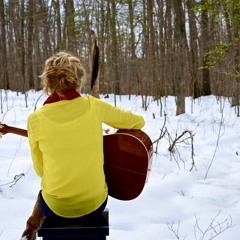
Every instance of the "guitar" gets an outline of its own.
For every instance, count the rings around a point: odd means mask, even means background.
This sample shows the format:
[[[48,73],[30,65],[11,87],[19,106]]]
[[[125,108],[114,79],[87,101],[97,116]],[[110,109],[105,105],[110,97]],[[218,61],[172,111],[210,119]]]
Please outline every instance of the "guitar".
[[[130,200],[134,199],[140,195],[148,178],[151,169],[153,150],[153,145],[151,140],[146,133],[141,130],[125,130],[121,129],[116,132],[117,133],[104,135],[103,139],[104,145],[104,168],[106,180],[108,187],[108,194],[112,197],[121,200]],[[0,133],[2,134],[11,133],[26,137],[28,137],[27,130],[22,129],[6,125],[7,124],[0,124]]]

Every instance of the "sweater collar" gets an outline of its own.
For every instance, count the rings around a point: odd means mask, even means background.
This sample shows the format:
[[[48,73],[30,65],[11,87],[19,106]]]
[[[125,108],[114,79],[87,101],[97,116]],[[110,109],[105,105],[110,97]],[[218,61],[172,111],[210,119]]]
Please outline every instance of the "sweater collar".
[[[67,90],[66,92],[62,93],[61,97],[57,92],[53,92],[45,101],[43,105],[47,104],[52,103],[63,100],[70,100],[74,99],[81,96],[80,95],[76,90],[70,89],[72,90]]]

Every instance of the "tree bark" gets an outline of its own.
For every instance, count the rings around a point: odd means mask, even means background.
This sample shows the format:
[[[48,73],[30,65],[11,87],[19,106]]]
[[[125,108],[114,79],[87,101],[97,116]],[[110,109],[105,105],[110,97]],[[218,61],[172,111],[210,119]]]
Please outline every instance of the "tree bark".
[[[27,18],[28,26],[27,45],[27,70],[28,82],[28,86],[25,86],[24,93],[28,88],[33,89],[34,89],[35,85],[34,87],[33,67],[33,41],[34,23],[34,10],[35,0],[29,0],[28,3],[28,20]]]
[[[59,0],[56,0],[55,2],[56,12],[57,32],[57,48],[56,50],[58,51],[63,50],[62,37],[61,21],[61,17],[60,8]]]
[[[209,31],[209,21],[208,14],[207,10],[203,8],[201,18],[201,48],[202,66],[203,66],[202,73],[202,83],[201,96],[205,96],[210,95],[212,94],[210,84],[210,71],[208,67],[208,64],[203,54],[209,52],[210,48],[209,46],[210,42],[210,38],[209,34],[211,34]],[[205,3],[209,0],[202,0],[201,3],[202,5],[207,4]]]
[[[173,6],[175,14],[175,27],[174,31],[175,35],[175,52],[176,56],[175,57],[177,61],[176,64],[176,71],[175,80],[176,88],[177,106],[176,115],[181,115],[179,114],[185,113],[185,86],[186,70],[188,61],[186,60],[188,59],[187,55],[188,51],[186,34],[185,21],[185,17],[184,12],[182,6],[182,1],[178,2],[178,4],[175,0],[171,0],[173,1]]]
[[[76,41],[75,25],[74,14],[75,14],[74,1],[72,0],[66,0],[65,5],[65,12],[66,24],[67,42],[67,50],[76,55],[77,54]]]
[[[111,50],[112,60],[112,77],[115,84],[114,85],[115,93],[116,95],[120,95],[120,88],[119,75],[118,56],[118,45],[117,41],[116,22],[116,4],[115,0],[110,0],[110,14],[111,12],[110,24],[112,40],[112,46]],[[115,103],[116,105],[116,100]]]
[[[195,6],[195,0],[187,0],[186,5],[187,3],[187,9],[189,17],[189,23],[190,35],[189,33],[190,39],[190,47],[189,51],[190,55],[190,62],[189,60],[190,66],[189,65],[190,75],[190,88],[191,92],[190,93],[193,98],[197,98],[200,97],[200,88],[201,90],[199,75],[199,68],[200,66],[198,58],[199,54],[199,45],[197,28],[195,19],[196,17],[193,11],[193,10]]]
[[[1,54],[2,70],[0,76],[0,88],[9,89],[10,89],[9,81],[8,76],[7,52],[7,47],[5,26],[6,22],[5,21],[5,15],[4,11],[5,9],[3,0],[0,0],[0,14],[1,32],[1,45],[0,49],[2,53]]]

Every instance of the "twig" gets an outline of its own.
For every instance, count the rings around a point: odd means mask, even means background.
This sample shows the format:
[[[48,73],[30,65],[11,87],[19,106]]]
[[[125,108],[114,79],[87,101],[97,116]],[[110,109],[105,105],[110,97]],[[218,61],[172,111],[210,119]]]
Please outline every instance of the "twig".
[[[219,216],[221,212],[221,209],[214,218],[212,218],[208,226],[204,230],[200,227],[199,222],[200,219],[195,216],[196,223],[194,227],[194,231],[195,237],[196,240],[211,240],[215,238],[228,229],[231,228],[235,227],[235,225],[233,225],[231,216],[229,216],[229,219],[227,218],[221,222],[216,222],[216,221]],[[200,239],[199,237],[198,239],[197,232],[197,231],[201,233]]]
[[[221,114],[221,120],[219,129],[217,139],[216,145],[214,151],[214,153],[211,160],[209,165],[207,169],[207,171],[204,178],[205,181],[207,177],[213,162],[215,158],[216,153],[218,148],[220,137],[221,132],[223,124],[223,111]]]
[[[24,138],[20,138],[19,144],[18,147],[15,152],[12,160],[8,169],[8,171],[7,175],[9,176],[10,170],[15,159],[17,154],[20,149],[22,144],[23,144],[22,139]]]
[[[195,219],[194,232],[195,240],[212,240],[214,239],[225,231],[236,226],[237,225],[233,225],[232,219],[231,216],[220,222],[216,221],[219,216],[221,212],[221,209],[214,218],[212,218],[208,226],[204,229],[201,228],[199,223],[200,219],[195,214]],[[180,228],[180,219],[177,224],[177,226],[174,222],[170,223],[167,223],[167,226],[170,231],[174,234],[176,240],[186,239],[188,235],[185,235],[182,239],[179,232]],[[199,237],[198,235],[199,232]]]
[[[192,166],[189,171],[191,171],[193,170],[194,167],[196,171],[197,170],[196,167],[194,158],[195,154],[194,153],[194,146],[193,141],[194,141],[192,132],[190,132],[191,144],[191,154],[192,162]]]
[[[177,240],[181,240],[181,239],[179,235],[180,222],[179,220],[176,228],[174,227],[175,223],[173,222],[171,223],[167,223],[168,229],[173,233]],[[187,236],[186,235],[183,239],[183,240],[186,239]]]
[[[37,99],[34,106],[34,112],[37,108],[37,104],[40,99],[43,95],[44,94],[43,91]]]
[[[190,131],[186,130],[182,133],[182,134],[175,138],[175,139],[171,145],[169,146],[168,150],[171,152],[173,152],[175,146],[183,136],[187,133],[191,134],[190,133]]]
[[[153,141],[153,144],[157,143],[155,153],[157,153],[158,149],[158,145],[160,140],[163,138],[167,131],[166,126],[165,128],[166,124],[166,117],[167,115],[164,111],[164,122],[162,127],[160,131],[160,134],[157,140]]]
[[[191,139],[191,156],[192,162],[191,167],[189,171],[192,171],[194,167],[196,171],[196,167],[194,157],[195,156],[194,151],[193,136],[192,131],[188,130],[185,130],[182,134],[178,136],[176,134],[176,138],[173,140],[168,149],[171,152],[169,153],[173,153],[175,148],[178,152],[178,148],[177,150],[176,146],[179,142],[180,143],[184,142],[188,139]],[[180,141],[181,138],[186,134],[188,133],[189,135],[190,136]],[[170,140],[170,136],[169,134],[169,138]]]
[[[7,183],[3,184],[0,185],[0,187],[10,185],[9,187],[13,187],[15,184],[16,186],[16,184],[21,178],[25,176],[25,175],[26,174],[22,173],[18,175],[15,175],[13,180]]]

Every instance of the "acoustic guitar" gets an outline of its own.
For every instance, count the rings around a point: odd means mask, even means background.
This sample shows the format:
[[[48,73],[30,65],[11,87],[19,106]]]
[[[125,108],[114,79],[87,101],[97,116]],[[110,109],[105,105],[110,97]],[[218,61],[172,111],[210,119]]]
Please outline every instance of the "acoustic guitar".
[[[114,198],[121,200],[130,200],[134,199],[140,195],[148,178],[151,169],[153,150],[153,145],[151,140],[146,133],[141,130],[118,130],[117,133],[104,135],[103,139],[104,141],[104,168],[109,195]],[[27,130],[22,129],[6,125],[7,124],[0,124],[0,133],[4,134],[9,133],[15,134],[27,137]]]

